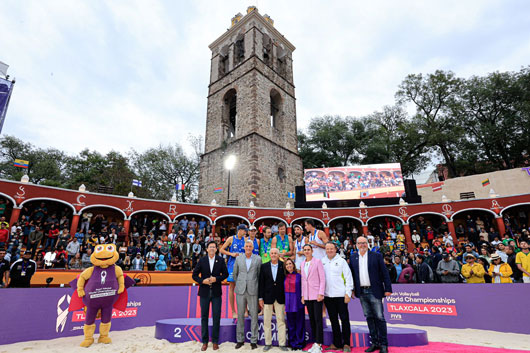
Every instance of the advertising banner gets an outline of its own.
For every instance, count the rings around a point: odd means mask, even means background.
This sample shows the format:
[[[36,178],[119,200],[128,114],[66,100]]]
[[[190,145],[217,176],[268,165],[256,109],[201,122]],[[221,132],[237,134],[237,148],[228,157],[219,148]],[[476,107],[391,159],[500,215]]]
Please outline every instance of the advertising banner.
[[[393,285],[394,294],[384,301],[385,315],[387,322],[391,324],[409,324],[450,328],[468,328],[530,334],[530,327],[523,319],[530,315],[530,307],[526,304],[530,287],[526,284],[424,284],[422,285]],[[51,339],[82,334],[84,315],[83,311],[69,312],[68,308],[72,292],[71,288],[37,288],[33,289],[0,289],[0,301],[3,307],[0,328],[0,345],[23,341]],[[144,326],[154,326],[157,320],[175,318],[191,318],[200,316],[200,312],[196,286],[179,286],[133,287],[128,290],[128,304],[125,312],[114,311],[111,330],[124,330]],[[349,306],[351,321],[365,321],[358,298],[353,299]],[[227,297],[227,286],[223,286],[222,318],[227,318],[230,312]]]
[[[436,284],[400,285],[396,284],[392,286],[393,294],[384,300],[385,318],[389,324],[410,324],[424,326],[433,326],[449,328],[467,328],[530,334],[530,326],[523,324],[524,319],[519,320],[514,318],[514,312],[519,319],[530,315],[530,307],[526,304],[530,286],[523,284]],[[356,299],[350,302],[349,308],[351,320],[364,321],[360,300]]]
[[[309,169],[304,170],[304,181],[307,201],[345,200],[354,199],[401,197],[405,190],[404,187],[400,163],[389,163],[387,164],[380,164],[356,166]]]
[[[0,133],[2,130],[3,126],[8,107],[12,89],[14,83],[4,78],[0,78]]]

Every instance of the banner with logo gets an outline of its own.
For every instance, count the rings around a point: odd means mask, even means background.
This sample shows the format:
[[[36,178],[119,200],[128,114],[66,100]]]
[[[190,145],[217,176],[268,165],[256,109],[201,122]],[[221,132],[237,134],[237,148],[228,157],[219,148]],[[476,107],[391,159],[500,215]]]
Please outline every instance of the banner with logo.
[[[434,326],[448,328],[467,328],[508,332],[530,334],[530,325],[524,324],[525,319],[530,313],[530,308],[527,304],[530,291],[530,285],[524,284],[425,284],[399,285],[392,285],[393,294],[384,300],[385,319],[390,324],[411,324],[423,326]],[[356,299],[350,302],[349,308],[351,320],[364,321],[360,300]]]
[[[13,82],[3,78],[0,78],[0,133],[1,133],[5,118],[13,86]]]
[[[530,307],[526,304],[530,287],[526,284],[425,284],[421,285],[393,285],[394,294],[384,301],[385,315],[387,322],[391,324],[409,324],[450,328],[468,328],[508,332],[530,334],[530,325],[526,324],[525,318],[530,315]],[[2,314],[0,328],[0,345],[24,341],[51,339],[82,334],[84,315],[83,311],[67,312],[72,292],[71,288],[35,288],[33,289],[0,289],[0,300],[2,307]],[[128,304],[125,312],[114,311],[111,330],[124,330],[144,326],[154,326],[157,320],[173,318],[200,317],[200,309],[196,286],[174,286],[170,287],[157,286],[153,287],[133,287],[128,290]],[[364,321],[359,299],[351,301],[349,307],[351,320]],[[227,318],[230,312],[227,297],[227,286],[223,286],[222,318]]]

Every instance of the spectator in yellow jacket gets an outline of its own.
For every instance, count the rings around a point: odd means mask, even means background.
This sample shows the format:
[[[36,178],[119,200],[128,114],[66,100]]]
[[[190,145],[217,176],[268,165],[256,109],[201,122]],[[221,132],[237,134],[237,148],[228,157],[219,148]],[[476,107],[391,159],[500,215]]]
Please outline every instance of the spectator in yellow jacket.
[[[511,268],[508,264],[503,262],[501,258],[497,253],[492,253],[491,258],[492,263],[489,267],[489,274],[492,278],[492,283],[512,283],[511,274],[512,276],[513,272]]]
[[[465,278],[467,283],[485,283],[484,277],[485,273],[485,269],[482,265],[475,262],[476,258],[474,254],[470,253],[466,253],[466,258],[465,256],[466,263],[462,266],[461,273]]]

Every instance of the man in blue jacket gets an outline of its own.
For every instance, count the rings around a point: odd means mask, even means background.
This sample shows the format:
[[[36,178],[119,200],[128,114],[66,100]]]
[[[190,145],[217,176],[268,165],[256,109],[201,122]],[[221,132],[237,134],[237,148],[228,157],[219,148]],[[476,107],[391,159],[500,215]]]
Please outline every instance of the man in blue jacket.
[[[392,294],[391,283],[389,273],[384,263],[382,255],[368,250],[368,242],[366,238],[361,236],[357,238],[356,244],[359,251],[353,255],[350,261],[354,283],[354,287],[355,295],[360,299],[364,314],[366,318],[370,334],[371,346],[364,352],[373,352],[378,350],[382,353],[388,353],[387,327],[385,319],[382,299]]]

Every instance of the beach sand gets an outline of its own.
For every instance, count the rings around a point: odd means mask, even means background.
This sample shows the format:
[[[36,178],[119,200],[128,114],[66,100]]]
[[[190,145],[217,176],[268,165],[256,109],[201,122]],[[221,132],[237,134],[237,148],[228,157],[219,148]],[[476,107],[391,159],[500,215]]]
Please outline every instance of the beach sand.
[[[89,349],[78,347],[84,337],[80,336],[62,338],[50,340],[23,342],[0,346],[0,353],[27,352],[47,352],[51,353],[78,352],[118,353],[153,352],[200,352],[201,344],[197,342],[189,342],[177,344],[171,343],[165,340],[154,339],[155,326],[150,327],[143,327],[122,331],[111,331],[112,344],[106,345],[97,343],[97,335],[95,335],[96,341]],[[413,328],[427,330],[430,342],[442,342],[509,349],[530,350],[530,335],[471,329],[450,329],[435,327],[422,327],[414,325],[389,325],[389,326]],[[234,343],[222,343],[220,347],[219,353],[235,352]],[[250,352],[250,345],[246,344],[237,352]],[[270,352],[282,352],[277,348],[272,348]],[[352,321],[352,324],[363,325],[366,323]],[[251,352],[262,352],[262,346],[258,349]],[[213,352],[210,345],[207,352]]]

